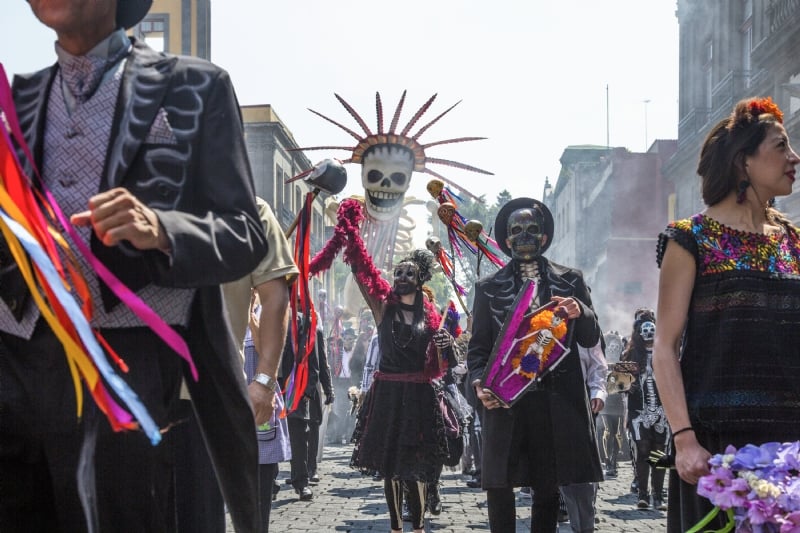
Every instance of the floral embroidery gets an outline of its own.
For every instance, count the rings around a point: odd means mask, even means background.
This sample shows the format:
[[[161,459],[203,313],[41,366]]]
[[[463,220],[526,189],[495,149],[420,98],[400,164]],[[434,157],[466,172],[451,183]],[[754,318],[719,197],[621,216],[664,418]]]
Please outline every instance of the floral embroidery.
[[[800,274],[800,266],[798,256],[800,245],[796,228],[790,227],[784,232],[771,235],[765,235],[736,230],[721,224],[715,220],[702,214],[697,214],[690,218],[672,222],[670,226],[680,231],[692,234],[697,244],[699,275],[707,275],[736,270],[747,270],[776,273]]]

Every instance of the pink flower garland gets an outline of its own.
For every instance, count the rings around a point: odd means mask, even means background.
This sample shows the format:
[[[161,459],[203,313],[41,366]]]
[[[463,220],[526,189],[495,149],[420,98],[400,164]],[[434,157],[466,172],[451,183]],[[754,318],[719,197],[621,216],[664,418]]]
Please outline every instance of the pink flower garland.
[[[340,250],[344,248],[343,261],[353,268],[354,275],[358,283],[363,286],[369,296],[387,303],[395,303],[397,299],[390,284],[382,276],[370,257],[360,234],[360,225],[364,218],[362,205],[357,200],[348,198],[341,203],[337,211],[337,224],[334,230],[334,234],[321,251],[316,254],[310,263],[309,271],[312,276],[329,269]],[[438,364],[438,354],[435,346],[431,341],[426,352],[425,374],[430,377],[439,377],[442,373]],[[428,333],[432,333],[438,329],[441,318],[434,305],[425,298],[423,304],[425,312],[425,326]]]

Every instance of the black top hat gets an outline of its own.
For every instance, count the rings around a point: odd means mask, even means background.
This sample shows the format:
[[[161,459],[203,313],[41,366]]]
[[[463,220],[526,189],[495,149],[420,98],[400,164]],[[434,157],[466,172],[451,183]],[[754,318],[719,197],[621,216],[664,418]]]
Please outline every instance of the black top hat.
[[[511,250],[506,241],[508,234],[508,220],[511,214],[519,209],[532,208],[536,208],[542,211],[544,215],[544,233],[547,237],[547,241],[541,249],[542,254],[552,243],[554,231],[554,219],[549,209],[541,202],[531,198],[522,197],[516,198],[506,203],[499,211],[494,223],[495,240],[505,254],[510,257],[512,256]]]
[[[118,0],[117,5],[116,22],[117,26],[127,29],[131,28],[143,19],[152,5],[152,0]]]

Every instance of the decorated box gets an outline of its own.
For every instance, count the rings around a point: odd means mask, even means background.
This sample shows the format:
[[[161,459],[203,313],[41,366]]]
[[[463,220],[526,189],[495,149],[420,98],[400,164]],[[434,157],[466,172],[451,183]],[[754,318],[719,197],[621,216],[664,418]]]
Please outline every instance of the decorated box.
[[[504,406],[511,406],[535,383],[556,367],[570,351],[569,344],[569,321],[556,308],[556,302],[549,302],[543,306],[534,310],[529,309],[535,300],[537,285],[531,280],[527,280],[518,294],[495,342],[484,375],[481,386],[491,392]]]

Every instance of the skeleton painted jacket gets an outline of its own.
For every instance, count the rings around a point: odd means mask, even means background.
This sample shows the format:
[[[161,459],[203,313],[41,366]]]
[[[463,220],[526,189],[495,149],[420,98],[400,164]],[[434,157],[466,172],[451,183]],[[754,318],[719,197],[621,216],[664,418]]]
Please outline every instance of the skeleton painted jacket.
[[[228,74],[208,61],[156,52],[141,42],[135,42],[123,71],[114,120],[105,156],[105,171],[97,188],[98,192],[122,185],[155,211],[170,240],[171,258],[156,250],[140,251],[124,245],[106,247],[92,234],[92,252],[124,283],[135,292],[150,284],[178,288],[196,288],[185,335],[201,378],[197,383],[188,375],[186,380],[233,521],[239,531],[258,530],[258,454],[253,417],[242,374],[242,364],[224,312],[220,284],[238,279],[250,273],[265,255],[267,244],[259,218],[238,105]],[[23,132],[39,167],[43,158],[46,106],[59,66],[55,65],[28,76],[16,76],[12,89]],[[21,315],[29,296],[18,270],[7,264],[8,255],[0,252],[3,269],[0,279],[0,297],[15,315]],[[107,310],[119,304],[117,297],[103,285],[102,304]],[[157,122],[171,126],[154,138],[152,127]]]
[[[552,432],[542,432],[541,439],[549,439],[548,446],[555,448],[552,462],[556,467],[555,480],[546,480],[546,486],[598,481],[603,479],[600,463],[593,420],[579,354],[578,346],[593,347],[599,342],[601,331],[592,307],[589,292],[579,271],[553,263],[540,256],[538,268],[541,279],[536,303],[540,305],[549,301],[552,296],[573,297],[580,303],[582,315],[571,323],[572,332],[571,351],[554,371],[544,377],[536,392],[538,404],[550,415]],[[467,356],[470,383],[482,377],[494,344],[516,296],[523,284],[516,261],[512,261],[493,275],[477,283],[473,317],[473,329]],[[499,408],[485,411],[482,420],[484,440],[483,488],[515,486],[542,486],[542,479],[526,479],[531,467],[528,457],[510,457],[516,417],[524,416],[524,402],[507,409]]]

